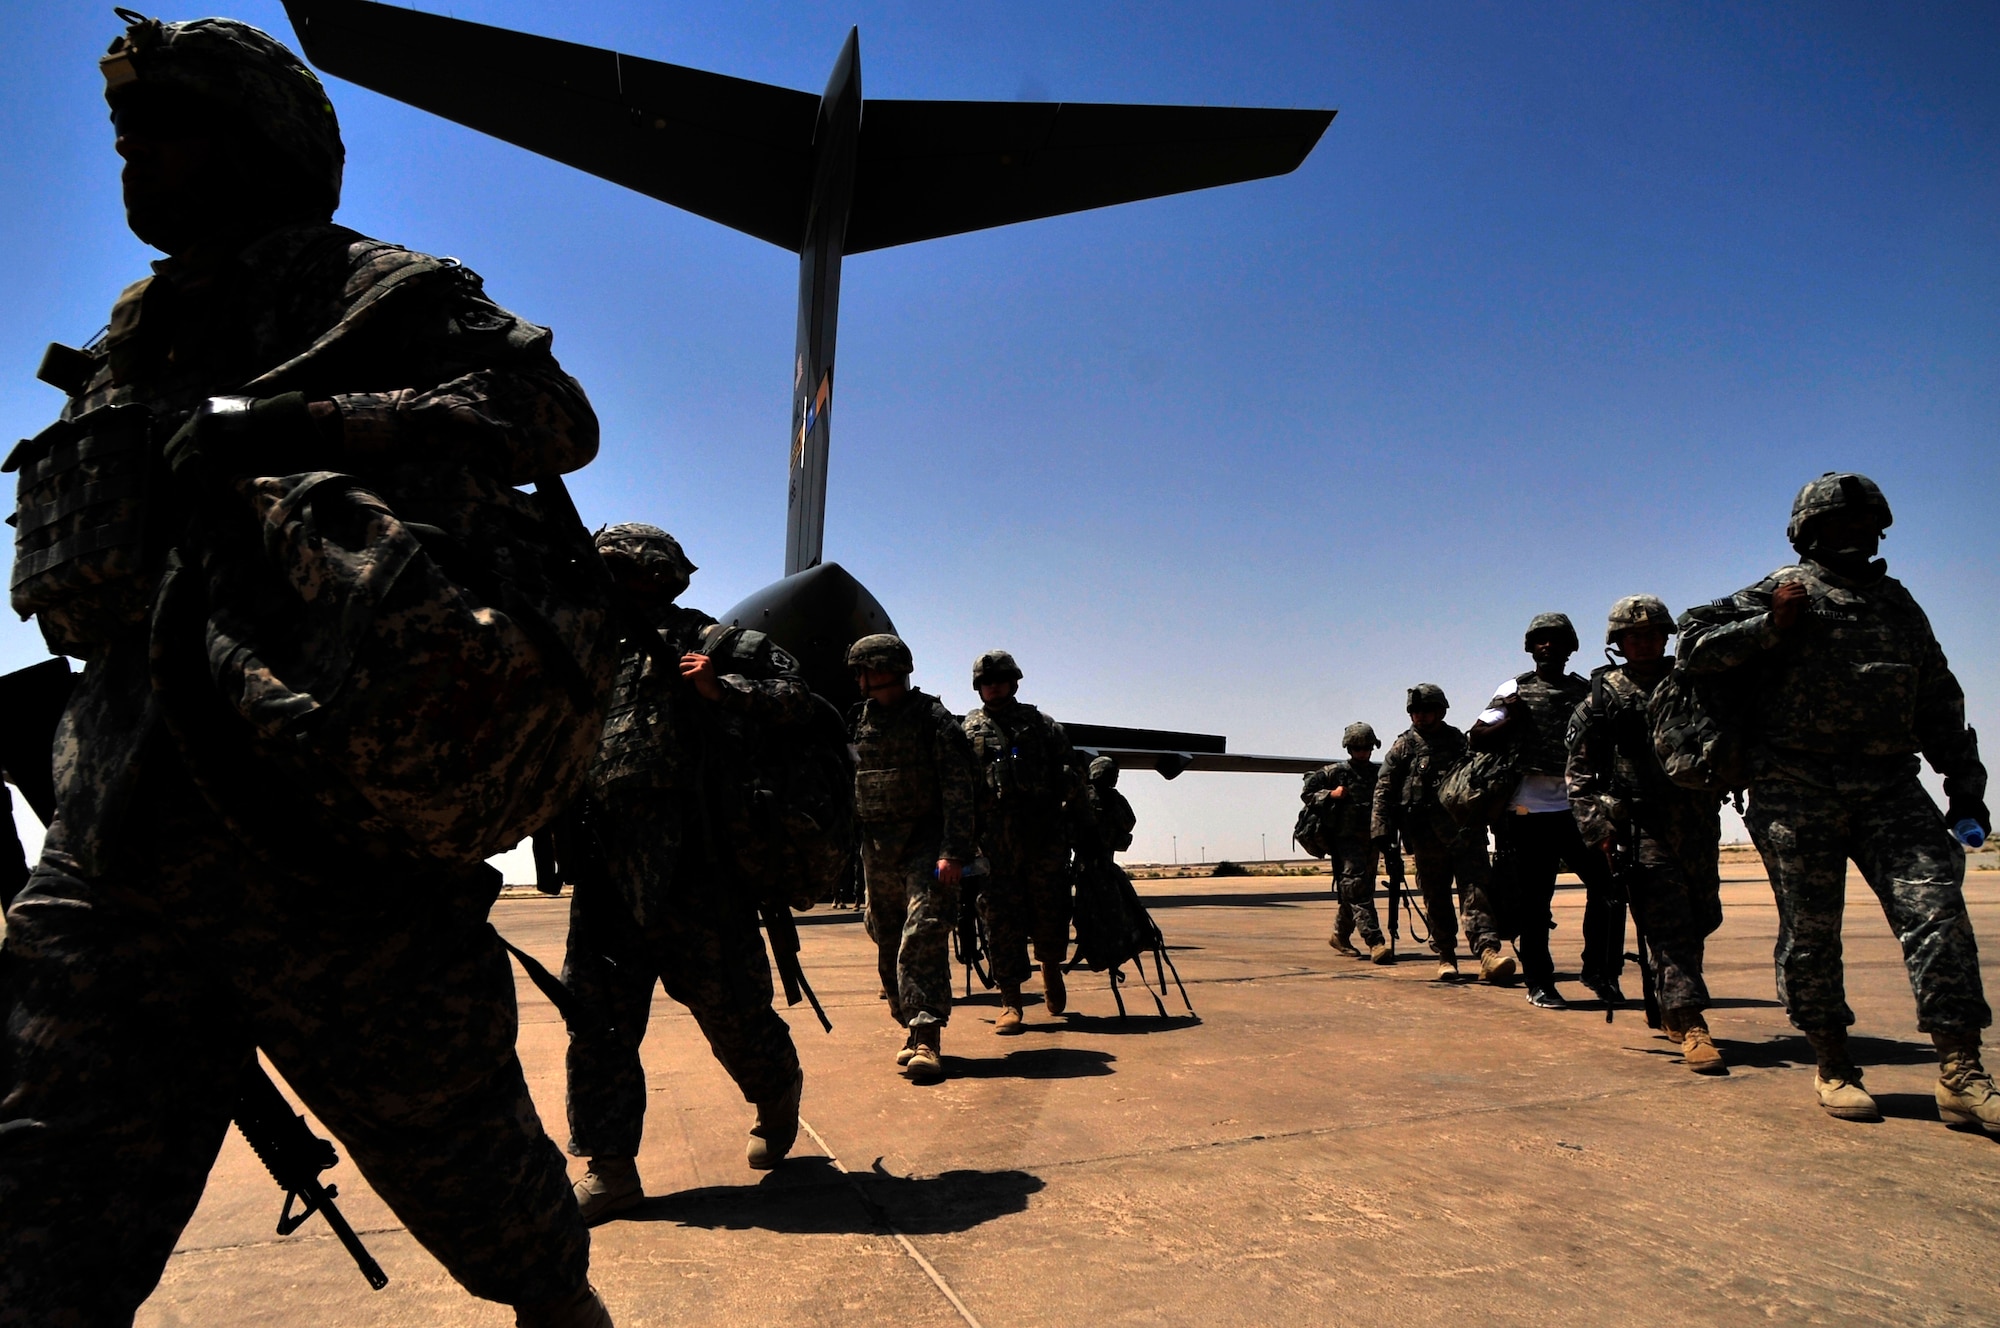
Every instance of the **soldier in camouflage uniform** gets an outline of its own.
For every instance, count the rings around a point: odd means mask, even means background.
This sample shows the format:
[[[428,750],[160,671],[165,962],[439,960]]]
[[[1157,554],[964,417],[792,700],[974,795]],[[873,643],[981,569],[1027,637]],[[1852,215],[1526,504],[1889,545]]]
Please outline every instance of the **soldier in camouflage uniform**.
[[[635,1160],[642,1135],[647,1090],[640,1054],[656,982],[690,1011],[721,1064],[758,1114],[747,1148],[750,1167],[774,1168],[795,1142],[803,1075],[789,1027],[773,1008],[773,984],[750,889],[734,873],[729,836],[731,719],[778,726],[806,722],[814,701],[791,657],[760,633],[747,633],[730,649],[730,673],[718,670],[705,642],[721,630],[707,613],[676,603],[696,569],[672,535],[650,524],[621,522],[597,533],[596,546],[641,621],[628,623],[615,686],[590,780],[590,818],[603,868],[576,882],[563,977],[586,1015],[572,1030],[567,1059],[570,1152],[591,1162],[574,1189],[585,1220],[595,1222],[640,1202],[644,1195]],[[633,633],[654,632],[676,667],[668,672]]]
[[[879,974],[894,1018],[909,1031],[896,1061],[915,1082],[933,1082],[942,1077],[941,1034],[951,1012],[950,942],[958,912],[958,893],[964,866],[972,859],[975,801],[971,755],[961,723],[935,697],[908,686],[913,663],[908,647],[892,634],[874,634],[854,642],[846,659],[865,698],[852,712],[850,725],[857,753],[855,811],[862,830],[866,925],[877,946]]]
[[[980,781],[979,844],[992,869],[977,902],[991,949],[992,976],[1002,995],[994,1032],[1007,1036],[1023,1031],[1021,984],[1028,978],[1030,946],[1042,972],[1047,1012],[1060,1016],[1067,1006],[1062,970],[1068,946],[1072,903],[1069,861],[1073,840],[1089,837],[1086,794],[1076,775],[1074,753],[1060,723],[1016,698],[1022,672],[1008,651],[986,651],[975,662],[972,681],[983,702],[964,719]]]
[[[1318,814],[1326,847],[1334,870],[1338,903],[1334,933],[1329,943],[1339,952],[1358,959],[1351,937],[1357,926],[1374,964],[1391,964],[1396,956],[1383,932],[1375,905],[1376,866],[1382,852],[1371,833],[1375,787],[1380,767],[1371,756],[1381,744],[1371,725],[1359,722],[1348,725],[1342,735],[1342,747],[1349,752],[1349,760],[1331,764],[1304,777],[1301,800]]]
[[[190,518],[184,534],[161,522],[175,559],[147,563],[126,583],[141,612],[73,651],[89,657],[58,738],[58,809],[36,872],[8,912],[4,950],[8,1003],[0,1076],[0,1325],[125,1324],[151,1291],[198,1200],[233,1114],[235,1086],[260,1047],[410,1231],[474,1295],[515,1306],[519,1325],[608,1325],[586,1278],[589,1248],[558,1150],[544,1133],[515,1054],[516,1010],[509,961],[486,917],[499,877],[484,865],[452,868],[369,843],[300,796],[295,815],[275,820],[233,798],[230,775],[256,783],[271,804],[292,805],[283,774],[238,759],[256,737],[206,686],[229,633],[214,616],[207,646],[165,629],[187,602],[227,604],[254,570],[219,560],[215,518],[258,477],[348,473],[440,529],[463,531],[485,503],[534,512],[516,486],[583,466],[597,450],[597,422],[581,391],[549,354],[549,335],[487,301],[469,272],[333,227],[343,153],[334,114],[317,79],[276,40],[228,19],[166,24],[135,18],[104,61],[131,228],[170,256],[117,301],[103,351],[86,356],[65,419],[110,402],[150,408]],[[284,364],[305,364],[304,388],[257,396]],[[42,617],[52,641],[70,629],[53,606]],[[150,633],[143,593],[158,585],[159,614]],[[393,692],[408,657],[375,676]]]
[[[1902,947],[1921,1030],[1930,1033],[1943,1063],[1935,1097],[1944,1120],[2000,1133],[2000,1096],[1980,1060],[1980,1033],[1992,1020],[1982,989],[1975,939],[1963,896],[1964,842],[1979,842],[1992,831],[1975,733],[1965,724],[1963,693],[1921,608],[1875,555],[1893,516],[1878,487],[1862,475],[1829,473],[1799,491],[1787,534],[1800,559],[1731,597],[1682,616],[1680,668],[1742,688],[1750,721],[1748,826],[1766,868],[1780,913],[1775,962],[1779,998],[1816,1050],[1818,1101],[1837,1118],[1873,1119],[1879,1114],[1848,1051],[1841,936],[1847,860],[1852,860],[1874,891]],[[1918,781],[1920,752],[1943,777],[1948,808],[1942,816]]]
[[[1087,768],[1087,800],[1097,838],[1106,854],[1130,850],[1137,817],[1129,802],[1117,788],[1119,768],[1114,760],[1106,755],[1092,758]]]
[[[1581,839],[1568,799],[1566,736],[1571,716],[1590,691],[1587,681],[1565,669],[1580,642],[1566,614],[1536,614],[1524,635],[1524,647],[1534,658],[1536,667],[1503,683],[1467,737],[1475,751],[1512,744],[1521,777],[1508,805],[1493,822],[1495,855],[1491,891],[1517,941],[1530,1003],[1543,1008],[1565,1008],[1567,1003],[1556,988],[1548,938],[1556,875],[1562,866],[1578,875],[1587,887],[1581,981],[1609,1005],[1623,1003],[1618,981],[1623,965],[1624,908],[1605,858]]]
[[[1676,664],[1664,651],[1675,624],[1664,603],[1651,595],[1620,598],[1609,614],[1606,640],[1625,660],[1593,671],[1588,695],[1573,713],[1568,734],[1568,792],[1581,837],[1621,868],[1625,891],[1649,952],[1656,999],[1664,1032],[1682,1047],[1684,1064],[1697,1074],[1727,1072],[1703,1013],[1710,1003],[1702,972],[1705,941],[1723,922],[1719,891],[1720,795],[1679,787],[1669,779],[1654,748],[1648,702]]]
[[[1443,721],[1449,704],[1441,687],[1427,682],[1408,689],[1407,707],[1412,725],[1389,747],[1375,781],[1370,832],[1383,855],[1407,850],[1412,854],[1439,964],[1438,980],[1456,981],[1458,920],[1453,908],[1452,883],[1457,879],[1467,941],[1479,957],[1483,980],[1504,985],[1515,973],[1514,959],[1500,954],[1501,941],[1485,894],[1490,870],[1483,833],[1458,825],[1438,800],[1438,789],[1448,771],[1464,757],[1465,739],[1461,731]]]

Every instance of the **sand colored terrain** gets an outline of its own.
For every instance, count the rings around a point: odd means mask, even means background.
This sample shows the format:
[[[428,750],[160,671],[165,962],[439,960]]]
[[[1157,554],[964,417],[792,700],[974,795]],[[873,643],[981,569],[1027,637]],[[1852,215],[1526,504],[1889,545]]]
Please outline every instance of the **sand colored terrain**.
[[[1876,1126],[1833,1122],[1813,1107],[1809,1050],[1772,1001],[1773,906],[1752,855],[1725,859],[1727,925],[1710,945],[1715,1033],[1735,1068],[1725,1080],[1692,1077],[1636,1011],[1534,1011],[1517,990],[1439,986],[1420,960],[1383,970],[1335,957],[1325,943],[1333,912],[1323,877],[1169,880],[1143,884],[1201,1017],[1160,1019],[1137,991],[1122,1022],[1099,975],[1075,975],[1067,1021],[1031,1008],[1025,1036],[994,1038],[989,996],[961,1005],[944,1040],[951,1079],[931,1089],[906,1084],[891,1065],[900,1037],[877,1000],[870,945],[851,912],[805,916],[805,960],[837,1026],[826,1036],[802,1007],[790,1014],[809,1076],[797,1159],[765,1177],[742,1164],[749,1114],[683,1012],[661,998],[646,1048],[651,1094],[643,1166],[650,1202],[595,1232],[594,1277],[621,1324],[836,1325],[1413,1324],[1963,1324],[2000,1322],[2000,1140],[1944,1128],[1929,1098],[1934,1069],[1894,944],[1864,884],[1850,882],[1848,974],[1857,1049],[1888,1118]],[[196,1217],[139,1323],[166,1325],[508,1325],[507,1310],[469,1299],[406,1234],[345,1160],[335,1172],[346,1210],[394,1280],[373,1294],[319,1222],[286,1239],[271,1234],[280,1197],[233,1131]],[[553,1010],[523,982],[521,1052],[546,1122],[561,1135],[563,1029]],[[503,932],[553,964],[559,959],[567,905],[530,896],[503,899],[494,916]],[[2000,952],[2000,874],[1968,876],[1975,928]],[[1582,898],[1558,893],[1557,961],[1573,976]]]

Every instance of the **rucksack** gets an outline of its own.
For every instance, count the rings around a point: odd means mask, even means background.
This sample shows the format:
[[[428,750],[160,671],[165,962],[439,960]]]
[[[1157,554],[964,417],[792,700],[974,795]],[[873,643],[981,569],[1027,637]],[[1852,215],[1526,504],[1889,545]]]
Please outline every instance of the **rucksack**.
[[[1747,726],[1748,680],[1734,675],[1696,675],[1677,667],[1655,688],[1647,708],[1653,748],[1667,777],[1678,786],[1709,793],[1729,793],[1745,787],[1749,781]]]
[[[743,879],[764,884],[774,898],[800,910],[830,896],[849,870],[857,839],[854,796],[855,767],[846,724],[833,705],[815,693],[809,717],[802,723],[779,725],[749,724],[738,729],[742,749],[732,754],[730,776],[741,820],[730,846]],[[762,666],[765,654],[778,648],[761,633],[718,623],[703,632],[699,649],[715,661],[718,673],[749,672]]]
[[[1167,1017],[1163,998],[1170,972],[1190,1015],[1194,1014],[1159,928],[1145,908],[1127,874],[1108,856],[1079,860],[1075,863],[1073,917],[1076,933],[1076,955],[1071,967],[1083,966],[1095,971],[1110,971],[1112,991],[1121,1017],[1126,1013],[1120,986],[1125,980],[1123,964],[1133,963],[1161,1018]],[[1158,987],[1157,993],[1145,978],[1144,958],[1149,953],[1153,956]]]
[[[1316,808],[1306,803],[1299,811],[1292,834],[1293,842],[1315,859],[1328,857],[1330,851],[1325,839],[1321,819]]]
[[[1510,742],[1495,750],[1468,751],[1445,775],[1438,787],[1438,798],[1444,809],[1463,827],[1483,827],[1501,813],[1520,781],[1518,742]]]

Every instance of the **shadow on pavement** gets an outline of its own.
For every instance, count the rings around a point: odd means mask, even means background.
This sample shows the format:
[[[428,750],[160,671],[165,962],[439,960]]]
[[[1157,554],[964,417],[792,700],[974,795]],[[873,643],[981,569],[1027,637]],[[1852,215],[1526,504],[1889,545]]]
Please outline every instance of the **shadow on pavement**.
[[[1732,1064],[1753,1068],[1777,1068],[1791,1066],[1814,1067],[1815,1059],[1811,1046],[1803,1034],[1796,1033],[1756,1042],[1717,1038],[1717,1044]],[[1934,1064],[1938,1055],[1931,1043],[1865,1036],[1851,1036],[1849,1042],[1850,1054],[1864,1073],[1869,1066]]]
[[[733,1230],[755,1229],[788,1234],[861,1234],[882,1230],[889,1222],[909,1236],[962,1232],[1026,1208],[1028,1197],[1044,1188],[1041,1178],[1020,1170],[985,1171],[959,1170],[922,1178],[895,1177],[880,1169],[843,1175],[824,1157],[793,1158],[758,1184],[703,1187],[651,1198],[614,1220],[648,1222],[665,1221],[702,1229]]]
[[[1288,907],[1301,902],[1326,901],[1332,897],[1327,889],[1309,891],[1284,891],[1171,895],[1140,894],[1140,901],[1147,909],[1189,907],[1231,907],[1254,908]]]
[[[1163,1019],[1155,1013],[1141,1015],[1136,1012],[1124,1017],[1114,1015],[1096,1016],[1070,1012],[1062,1023],[1028,1025],[1026,1031],[1030,1033],[1080,1032],[1095,1035],[1131,1035],[1167,1032],[1198,1026],[1201,1021],[1197,1016],[1186,1014],[1170,1015]],[[1128,1005],[1133,1000],[1128,992]]]
[[[1039,1047],[1012,1051],[1002,1056],[971,1058],[948,1053],[943,1057],[947,1079],[979,1079],[1012,1078],[1039,1080],[1105,1076],[1113,1073],[1112,1063],[1116,1058],[1108,1052],[1068,1047]]]

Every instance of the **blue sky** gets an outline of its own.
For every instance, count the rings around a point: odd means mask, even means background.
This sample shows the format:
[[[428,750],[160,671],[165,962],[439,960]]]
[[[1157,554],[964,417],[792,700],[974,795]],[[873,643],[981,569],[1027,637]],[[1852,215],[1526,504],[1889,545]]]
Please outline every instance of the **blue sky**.
[[[1928,609],[1982,728],[1997,732],[1994,493],[2000,446],[2000,11],[1990,6],[1338,4],[1288,6],[807,3],[532,4],[519,0],[426,1],[434,11],[816,91],[850,25],[858,24],[869,95],[1339,107],[1323,143],[1292,177],[862,255],[846,265],[826,545],[879,595],[916,651],[920,682],[962,710],[979,650],[1009,647],[1027,671],[1024,694],[1064,719],[1224,732],[1233,750],[1325,754],[1350,718],[1395,732],[1408,682],[1442,682],[1463,724],[1497,681],[1526,665],[1519,634],[1533,612],[1560,608],[1579,621],[1586,671],[1611,600],[1649,590],[1676,608],[1731,591],[1789,559],[1782,531],[1791,494],[1823,469],[1861,469],[1883,483],[1898,516],[1883,551]],[[687,599],[718,611],[780,573],[796,261],[782,251],[333,80],[350,154],[342,221],[368,233],[466,260],[503,303],[556,329],[558,355],[590,392],[604,423],[604,453],[574,484],[588,519],[653,519],[680,534],[701,568]],[[86,340],[151,255],[124,231],[95,58],[119,27],[106,6],[5,0],[10,38],[0,56],[0,308],[0,428],[31,434],[60,403],[30,376],[44,342]],[[1127,777],[1141,821],[1133,857],[1247,856],[1285,839],[1296,803],[1289,777]],[[0,624],[0,668],[40,657],[32,626]],[[290,41],[281,7],[258,0],[230,11]]]

